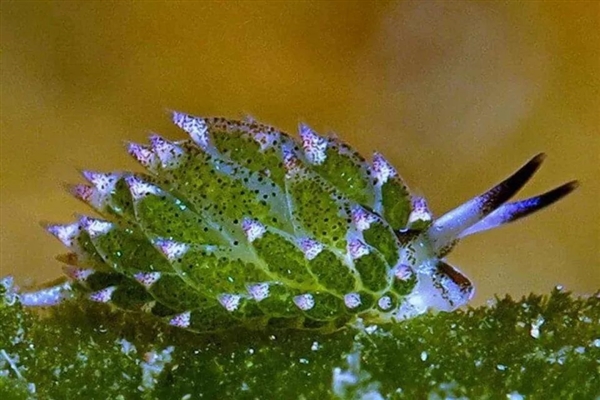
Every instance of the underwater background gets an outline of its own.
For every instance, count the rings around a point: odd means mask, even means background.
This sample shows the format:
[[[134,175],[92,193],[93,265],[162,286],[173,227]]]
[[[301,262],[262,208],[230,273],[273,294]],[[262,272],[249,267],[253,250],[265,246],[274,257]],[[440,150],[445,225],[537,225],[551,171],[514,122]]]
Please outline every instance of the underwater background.
[[[2,1],[1,8],[0,275],[14,274],[22,285],[60,277],[60,263],[53,258],[63,251],[62,245],[39,227],[38,221],[71,222],[73,213],[89,211],[61,188],[64,182],[81,182],[77,168],[97,170],[140,169],[124,150],[124,140],[143,141],[151,130],[176,140],[185,136],[171,125],[164,109],[176,109],[199,115],[237,117],[248,114],[295,135],[298,121],[305,121],[321,134],[331,130],[365,155],[381,150],[412,188],[424,195],[437,216],[502,180],[540,150],[549,154],[546,164],[523,192],[524,197],[542,192],[571,179],[580,179],[582,186],[565,200],[526,221],[465,240],[448,259],[472,279],[477,290],[475,305],[495,294],[547,293],[558,283],[577,293],[593,293],[600,285],[600,116],[600,20],[600,6],[594,2],[357,2],[26,2]]]

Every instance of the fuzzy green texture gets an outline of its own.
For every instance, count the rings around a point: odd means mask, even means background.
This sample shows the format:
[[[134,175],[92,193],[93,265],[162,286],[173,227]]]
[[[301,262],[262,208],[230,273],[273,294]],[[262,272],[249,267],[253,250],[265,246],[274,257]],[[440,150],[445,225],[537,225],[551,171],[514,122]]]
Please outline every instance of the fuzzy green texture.
[[[583,299],[555,289],[549,296],[532,295],[517,301],[510,298],[498,299],[495,304],[451,313],[427,314],[401,323],[373,328],[357,326],[326,335],[313,331],[233,330],[218,334],[196,334],[168,327],[145,315],[110,311],[109,306],[83,302],[66,302],[43,317],[21,307],[19,303],[8,304],[5,295],[0,295],[0,399],[194,399],[198,398],[273,399],[396,399],[464,397],[502,399],[519,394],[528,398],[592,399],[600,397],[600,293]]]
[[[79,292],[87,292],[94,301],[108,302],[126,311],[147,312],[169,324],[202,332],[241,326],[259,328],[270,327],[333,330],[358,316],[373,321],[391,322],[395,313],[405,312],[406,297],[417,284],[416,270],[420,266],[413,249],[406,249],[400,238],[407,234],[391,228],[407,228],[407,218],[412,209],[412,197],[395,171],[381,156],[370,164],[349,146],[334,137],[322,137],[303,125],[299,141],[274,128],[252,121],[238,121],[220,118],[201,118],[175,112],[172,121],[189,134],[191,138],[173,142],[156,135],[151,136],[149,145],[129,144],[128,152],[147,169],[144,173],[126,172],[103,173],[88,171],[82,172],[88,183],[74,186],[71,192],[100,214],[100,218],[82,216],[75,224],[50,224],[47,229],[69,249],[60,259],[68,266],[65,272]],[[401,262],[405,275],[394,273]]]

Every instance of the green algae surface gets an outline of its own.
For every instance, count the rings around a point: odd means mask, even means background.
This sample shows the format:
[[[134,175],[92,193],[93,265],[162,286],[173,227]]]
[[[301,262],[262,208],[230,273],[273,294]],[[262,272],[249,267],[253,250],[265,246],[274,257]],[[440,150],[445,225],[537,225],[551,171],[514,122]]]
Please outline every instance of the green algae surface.
[[[313,331],[283,330],[233,330],[217,334],[196,334],[166,326],[142,314],[112,311],[107,305],[69,301],[41,315],[21,306],[16,298],[4,293],[0,298],[0,399],[360,399],[468,398],[513,399],[529,398],[594,399],[600,395],[600,295],[577,298],[558,289],[545,296],[531,295],[520,300],[498,299],[493,304],[451,313],[428,314],[397,324],[374,326],[355,325],[327,335]]]

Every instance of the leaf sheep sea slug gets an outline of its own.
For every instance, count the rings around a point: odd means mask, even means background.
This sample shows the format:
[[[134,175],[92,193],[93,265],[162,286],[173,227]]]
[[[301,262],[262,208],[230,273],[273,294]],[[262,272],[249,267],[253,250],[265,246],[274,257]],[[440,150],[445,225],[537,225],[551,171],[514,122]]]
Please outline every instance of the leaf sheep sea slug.
[[[172,142],[153,134],[149,145],[129,144],[128,152],[147,169],[147,173],[117,172],[110,173],[82,172],[89,184],[75,185],[71,192],[101,214],[100,218],[84,216],[72,224],[46,226],[70,251],[60,258],[69,281],[36,292],[15,294],[25,306],[48,306],[70,297],[85,296],[95,302],[109,303],[122,310],[150,313],[172,325],[204,333],[243,325],[252,329],[275,328],[334,330],[360,317],[368,323],[386,323],[413,317],[429,309],[451,311],[469,302],[474,291],[471,281],[443,259],[461,238],[525,217],[559,200],[578,186],[575,180],[534,198],[506,203],[530,179],[545,157],[538,154],[505,181],[440,217],[434,219],[424,198],[412,195],[396,171],[379,152],[368,162],[338,138],[320,136],[304,124],[299,127],[299,142],[272,127],[258,122],[196,117],[174,111],[173,122],[189,134],[191,139]]]

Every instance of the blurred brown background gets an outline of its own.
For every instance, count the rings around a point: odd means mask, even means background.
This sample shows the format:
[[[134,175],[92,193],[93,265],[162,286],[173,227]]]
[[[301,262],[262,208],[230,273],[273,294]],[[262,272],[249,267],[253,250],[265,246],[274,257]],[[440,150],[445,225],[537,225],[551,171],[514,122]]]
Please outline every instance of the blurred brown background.
[[[237,117],[247,114],[294,133],[298,122],[305,121],[322,133],[332,129],[366,155],[379,148],[393,163],[414,189],[426,195],[437,215],[498,182],[539,151],[548,152],[546,165],[522,195],[536,194],[578,177],[583,186],[566,200],[528,220],[466,240],[449,258],[476,282],[479,303],[497,293],[548,292],[556,283],[582,294],[600,289],[600,129],[600,33],[598,1],[516,2],[461,1],[353,2],[179,2],[1,1],[1,275],[15,274],[21,283],[39,282],[61,275],[60,264],[53,258],[64,248],[38,226],[38,220],[69,222],[74,212],[87,212],[86,207],[68,196],[60,187],[64,182],[81,182],[76,168],[103,170],[137,168],[121,146],[125,139],[143,141],[151,129],[173,138],[184,138],[183,133],[172,127],[163,111],[171,108],[198,114]]]

